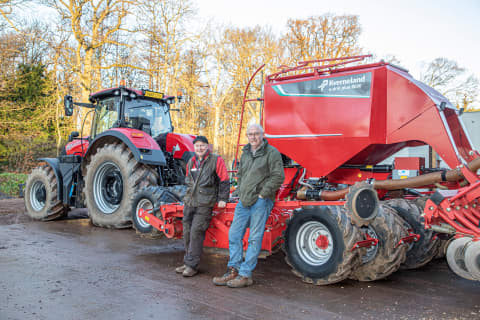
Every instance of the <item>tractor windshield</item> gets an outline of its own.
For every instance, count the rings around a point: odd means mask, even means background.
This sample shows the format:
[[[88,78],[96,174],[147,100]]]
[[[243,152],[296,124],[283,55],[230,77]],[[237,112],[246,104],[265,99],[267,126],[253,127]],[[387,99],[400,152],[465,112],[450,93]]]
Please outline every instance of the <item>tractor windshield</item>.
[[[161,101],[150,100],[139,98],[136,99],[127,99],[125,102],[125,122],[127,127],[141,130],[154,137],[155,137],[163,133],[172,132],[171,121],[168,106],[167,104]]]
[[[92,131],[92,136],[93,138],[97,135],[113,127],[114,125],[119,119],[118,115],[119,111],[119,97],[112,97],[100,101],[96,107],[95,116]]]

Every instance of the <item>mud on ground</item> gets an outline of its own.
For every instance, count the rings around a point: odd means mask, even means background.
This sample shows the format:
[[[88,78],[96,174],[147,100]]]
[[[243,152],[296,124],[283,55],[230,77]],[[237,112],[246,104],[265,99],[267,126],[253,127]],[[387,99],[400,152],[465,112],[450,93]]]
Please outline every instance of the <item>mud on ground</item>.
[[[24,215],[25,210],[25,206],[22,198],[13,198],[5,196],[0,194],[0,225],[12,224],[25,223],[23,222],[34,221],[25,214]]]
[[[281,252],[259,261],[253,275],[255,284],[251,287],[240,289],[217,287],[212,284],[212,277],[224,273],[228,257],[212,254],[203,254],[199,275],[192,278],[184,278],[173,271],[183,261],[183,241],[166,239],[149,240],[141,238],[132,229],[116,230],[93,227],[87,218],[85,208],[70,211],[68,219],[46,222],[31,221],[24,213],[23,199],[0,200],[0,319],[47,320],[106,319],[336,319],[480,319],[480,283],[462,279],[451,272],[444,260],[436,260],[423,268],[399,271],[384,280],[372,282],[360,282],[349,280],[329,286],[315,286],[301,282],[284,262],[284,256]]]

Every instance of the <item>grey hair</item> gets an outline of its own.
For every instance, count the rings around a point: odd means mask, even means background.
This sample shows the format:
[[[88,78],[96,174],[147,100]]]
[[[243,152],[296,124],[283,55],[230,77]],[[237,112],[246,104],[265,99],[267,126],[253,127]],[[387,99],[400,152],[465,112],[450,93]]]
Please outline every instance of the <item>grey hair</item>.
[[[247,133],[250,129],[256,128],[257,129],[259,129],[259,130],[263,135],[264,131],[263,128],[260,124],[254,123],[249,125],[248,125],[247,129]]]

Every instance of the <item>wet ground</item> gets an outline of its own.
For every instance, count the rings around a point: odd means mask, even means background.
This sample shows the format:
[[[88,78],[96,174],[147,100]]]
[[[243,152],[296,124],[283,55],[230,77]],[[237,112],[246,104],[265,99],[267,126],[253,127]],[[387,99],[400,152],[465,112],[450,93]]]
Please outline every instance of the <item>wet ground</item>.
[[[33,222],[23,214],[23,202],[19,199],[0,200],[0,319],[222,319],[480,319],[480,282],[472,282],[458,277],[451,272],[443,259],[437,260],[422,269],[398,271],[386,280],[369,283],[346,281],[339,284],[319,287],[303,283],[291,273],[281,253],[260,261],[254,275],[255,285],[249,288],[235,289],[213,286],[211,278],[224,272],[227,260],[223,255],[204,254],[199,275],[193,278],[185,278],[174,273],[174,268],[182,263],[183,246],[181,241],[164,239],[152,240],[139,238],[133,230],[109,230],[92,226],[86,218],[86,210],[75,210],[68,220],[48,222]]]

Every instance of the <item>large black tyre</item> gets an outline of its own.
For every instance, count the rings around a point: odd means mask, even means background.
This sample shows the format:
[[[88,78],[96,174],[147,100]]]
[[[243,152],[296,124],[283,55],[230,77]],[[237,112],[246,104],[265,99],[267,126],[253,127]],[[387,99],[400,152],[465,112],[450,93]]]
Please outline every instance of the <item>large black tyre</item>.
[[[177,185],[173,186],[170,186],[166,188],[178,198],[177,202],[179,201],[183,201],[183,199],[186,193],[188,187],[185,185]]]
[[[181,185],[185,184],[186,170],[186,162],[180,159],[175,159],[174,162],[174,170],[177,177],[177,182],[180,186]]]
[[[150,166],[137,162],[132,153],[124,144],[108,144],[98,149],[96,153],[92,156],[86,170],[84,193],[90,218],[93,224],[97,226],[111,228],[126,228],[131,227],[132,223],[131,216],[133,200],[138,192],[143,188],[157,184],[158,176],[157,172]]]
[[[435,240],[439,242],[438,247],[439,245],[436,256],[435,255],[433,259],[441,259],[445,258],[446,254],[447,247],[451,239],[443,237],[440,237]],[[414,203],[423,211],[426,205],[426,201],[431,197],[428,196],[425,196],[414,199]]]
[[[151,238],[155,238],[164,234],[156,229],[143,219],[139,217],[139,209],[151,209],[154,216],[161,218],[162,216],[160,210],[160,206],[164,204],[179,202],[180,198],[174,193],[169,190],[169,188],[158,186],[153,186],[141,190],[136,196],[133,201],[132,214],[133,228],[136,230],[137,234]]]
[[[24,199],[26,210],[26,214],[30,217],[36,220],[48,221],[58,219],[66,216],[70,207],[64,205],[58,198],[58,187],[55,175],[53,170],[49,165],[45,165],[33,169],[27,179],[25,186]]]
[[[440,245],[439,243],[439,248],[437,254],[434,258],[435,259],[444,259],[446,256],[446,252],[449,244],[453,238],[451,238],[446,240],[444,239],[439,239]]]
[[[286,255],[286,263],[292,267],[292,272],[305,282],[317,285],[326,285],[338,282],[347,278],[354,267],[360,263],[358,250],[351,251],[356,242],[361,239],[360,233],[357,227],[352,224],[350,218],[345,214],[345,210],[339,206],[315,206],[303,208],[295,211],[287,226],[284,235],[285,240],[282,247]],[[319,238],[323,236],[323,248],[318,245]]]
[[[413,232],[420,235],[420,239],[416,242],[415,241],[407,252],[407,256],[405,261],[402,265],[401,268],[412,269],[422,267],[432,260],[436,256],[437,256],[440,245],[440,240],[436,238],[434,232],[430,229],[426,230],[422,218],[423,207],[420,208],[416,203],[408,200],[399,198],[386,201],[386,204],[395,209],[398,215],[402,218],[410,225],[413,230]]]
[[[376,218],[368,225],[369,231],[374,231],[370,235],[378,239],[376,254],[368,261],[357,267],[351,274],[349,278],[361,281],[372,281],[384,278],[397,271],[406,258],[407,245],[397,245],[402,238],[408,235],[407,227],[404,222],[396,213],[394,209],[388,206],[381,204]]]

